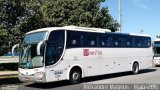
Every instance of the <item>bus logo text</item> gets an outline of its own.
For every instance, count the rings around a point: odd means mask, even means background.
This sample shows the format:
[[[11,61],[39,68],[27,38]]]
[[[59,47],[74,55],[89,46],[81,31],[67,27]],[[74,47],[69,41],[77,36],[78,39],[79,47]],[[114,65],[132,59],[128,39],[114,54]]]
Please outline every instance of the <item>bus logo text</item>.
[[[102,51],[97,50],[91,51],[88,49],[83,49],[83,54],[84,56],[95,55],[102,55]]]

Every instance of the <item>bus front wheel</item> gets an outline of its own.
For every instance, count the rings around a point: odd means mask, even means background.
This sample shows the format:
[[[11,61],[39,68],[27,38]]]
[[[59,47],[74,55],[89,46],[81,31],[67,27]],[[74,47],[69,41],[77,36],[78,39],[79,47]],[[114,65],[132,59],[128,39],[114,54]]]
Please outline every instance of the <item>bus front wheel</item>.
[[[79,83],[82,77],[82,75],[80,71],[81,70],[79,70],[73,69],[75,70],[71,70],[70,77],[70,82],[71,84],[75,84]]]
[[[134,74],[138,74],[139,72],[139,64],[137,62],[133,64],[132,69],[132,73]]]

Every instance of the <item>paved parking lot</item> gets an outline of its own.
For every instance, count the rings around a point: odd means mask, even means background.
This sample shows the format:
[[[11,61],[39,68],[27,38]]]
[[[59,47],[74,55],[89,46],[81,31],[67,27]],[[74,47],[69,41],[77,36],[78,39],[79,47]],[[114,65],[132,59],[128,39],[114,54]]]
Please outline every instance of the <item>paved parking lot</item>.
[[[86,85],[91,84],[96,85],[94,84],[103,85],[118,84],[122,84],[129,85],[127,84],[134,85],[139,85],[143,84],[155,86],[154,90],[160,90],[160,85],[157,84],[160,84],[160,67],[154,67],[156,68],[151,68],[144,70],[141,71],[140,74],[136,75],[132,75],[131,73],[127,72],[121,73],[109,74],[100,76],[85,78],[82,83],[74,85],[71,85],[67,82],[69,81],[63,81],[50,83],[40,84],[26,83],[22,83],[18,85],[13,85],[13,87],[16,86],[15,88],[18,88],[15,90],[83,90],[91,88],[93,90],[93,88],[92,87],[86,88],[85,84]],[[123,89],[116,89],[119,90],[125,90]],[[151,88],[147,89],[149,90],[153,89]],[[5,87],[4,85],[3,88]],[[116,90],[115,88],[114,90]],[[138,90],[137,88],[136,90]]]

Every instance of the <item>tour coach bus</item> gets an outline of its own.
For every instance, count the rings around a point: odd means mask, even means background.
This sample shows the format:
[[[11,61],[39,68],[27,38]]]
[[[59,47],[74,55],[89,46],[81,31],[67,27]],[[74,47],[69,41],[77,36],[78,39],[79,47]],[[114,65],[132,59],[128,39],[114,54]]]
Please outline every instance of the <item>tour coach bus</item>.
[[[127,34],[115,32],[111,32],[109,29],[91,28],[72,26],[65,26],[63,27],[56,27],[44,28],[28,32],[24,37],[23,42],[18,46],[21,48],[19,66],[18,70],[19,76],[20,81],[27,82],[50,82],[64,80],[69,80],[73,84],[80,82],[81,78],[98,75],[121,72],[131,71],[136,75],[141,69],[145,69],[151,67],[153,55],[152,54],[151,40],[150,36],[146,35]]]
[[[153,59],[155,67],[156,65],[160,65],[160,38],[159,38],[155,39],[155,40],[153,44],[154,52],[154,59]]]

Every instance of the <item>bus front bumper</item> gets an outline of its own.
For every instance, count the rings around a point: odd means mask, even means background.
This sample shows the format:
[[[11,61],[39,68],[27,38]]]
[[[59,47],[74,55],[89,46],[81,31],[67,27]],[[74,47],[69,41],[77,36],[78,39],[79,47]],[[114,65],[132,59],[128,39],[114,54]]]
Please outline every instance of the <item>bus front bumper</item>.
[[[154,60],[154,65],[160,65],[160,59],[154,59],[153,62]]]
[[[46,82],[45,75],[41,76],[37,76],[29,75],[22,75],[18,74],[20,75],[18,76],[20,81],[25,82],[37,82],[42,83]]]

